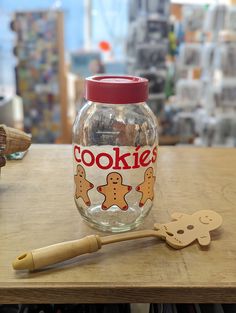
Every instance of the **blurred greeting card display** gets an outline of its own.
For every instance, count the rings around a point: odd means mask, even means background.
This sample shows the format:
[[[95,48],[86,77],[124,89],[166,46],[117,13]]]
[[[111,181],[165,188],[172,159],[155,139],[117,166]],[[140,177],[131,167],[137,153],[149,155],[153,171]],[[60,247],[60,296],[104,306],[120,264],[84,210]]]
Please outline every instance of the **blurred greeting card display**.
[[[65,139],[66,133],[66,88],[64,68],[63,26],[63,13],[54,11],[36,11],[32,12],[19,12],[15,13],[14,19],[12,27],[16,34],[16,44],[14,52],[18,60],[16,68],[16,75],[17,93],[23,98],[24,114],[24,128],[26,132],[31,132],[35,142],[45,142],[52,143],[56,141]]]

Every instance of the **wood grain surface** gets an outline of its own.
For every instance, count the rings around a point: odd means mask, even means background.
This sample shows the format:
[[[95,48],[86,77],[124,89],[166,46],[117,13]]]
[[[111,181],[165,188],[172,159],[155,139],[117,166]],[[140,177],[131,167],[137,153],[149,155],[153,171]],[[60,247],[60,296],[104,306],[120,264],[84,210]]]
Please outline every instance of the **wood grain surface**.
[[[155,201],[153,209],[140,229],[148,229],[153,227],[154,222],[164,223],[170,221],[171,213],[176,212],[192,213],[202,209],[211,209],[221,214],[223,218],[223,226],[212,233],[212,241],[210,247],[204,249],[194,244],[182,250],[174,250],[159,239],[143,239],[106,246],[94,254],[82,256],[45,270],[30,273],[26,271],[15,272],[10,265],[16,256],[25,251],[64,241],[77,239],[90,234],[101,234],[87,226],[82,220],[75,206],[73,198],[72,148],[64,145],[33,145],[22,161],[9,161],[6,167],[2,168],[0,184],[0,303],[90,303],[135,302],[177,303],[182,302],[214,302],[229,303],[236,302],[236,149],[210,148],[191,148],[161,147],[159,154]]]

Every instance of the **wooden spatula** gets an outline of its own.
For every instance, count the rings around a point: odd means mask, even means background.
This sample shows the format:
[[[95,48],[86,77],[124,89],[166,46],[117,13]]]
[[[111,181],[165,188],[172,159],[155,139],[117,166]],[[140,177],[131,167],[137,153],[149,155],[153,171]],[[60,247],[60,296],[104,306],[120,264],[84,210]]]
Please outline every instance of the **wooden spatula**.
[[[180,249],[185,247],[197,240],[202,247],[210,244],[210,236],[209,231],[216,229],[222,224],[222,217],[217,213],[210,210],[201,210],[191,215],[180,213],[176,213],[172,214],[173,221],[166,224],[154,224],[154,230],[143,230],[132,232],[101,237],[97,235],[91,235],[78,240],[60,243],[24,253],[19,256],[13,261],[12,265],[15,270],[24,270],[22,269],[34,270],[67,260],[83,254],[95,252],[99,250],[104,245],[124,241],[147,237],[159,237],[166,240],[169,245],[176,249]]]

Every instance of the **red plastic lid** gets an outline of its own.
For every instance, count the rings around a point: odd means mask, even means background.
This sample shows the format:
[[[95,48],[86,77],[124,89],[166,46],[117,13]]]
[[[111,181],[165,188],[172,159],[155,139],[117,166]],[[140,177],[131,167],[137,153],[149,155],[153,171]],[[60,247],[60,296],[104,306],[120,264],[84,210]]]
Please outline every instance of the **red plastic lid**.
[[[90,101],[103,103],[122,104],[137,103],[146,101],[148,97],[148,80],[144,78],[132,76],[122,76],[110,75],[108,76],[93,76],[86,79],[85,88],[85,98]]]

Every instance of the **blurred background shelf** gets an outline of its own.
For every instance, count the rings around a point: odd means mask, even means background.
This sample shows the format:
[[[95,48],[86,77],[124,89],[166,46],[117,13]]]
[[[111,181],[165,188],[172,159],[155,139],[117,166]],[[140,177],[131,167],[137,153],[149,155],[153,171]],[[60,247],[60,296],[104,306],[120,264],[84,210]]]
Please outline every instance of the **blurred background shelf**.
[[[16,125],[33,134],[33,142],[64,143],[71,143],[71,129],[76,113],[83,105],[83,81],[86,76],[106,73],[137,75],[148,78],[150,94],[148,104],[158,118],[161,138],[173,137],[172,140],[162,140],[160,144],[176,142],[186,144],[201,146],[236,146],[236,3],[231,1],[159,0],[144,0],[106,1],[102,0],[60,1],[38,0],[31,2],[24,0],[19,2],[15,0],[10,2],[4,1],[0,2],[0,19],[1,23],[0,42],[0,121]],[[10,99],[17,99],[19,103],[18,108],[13,108]]]

